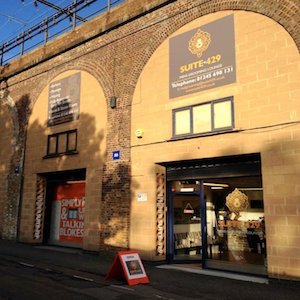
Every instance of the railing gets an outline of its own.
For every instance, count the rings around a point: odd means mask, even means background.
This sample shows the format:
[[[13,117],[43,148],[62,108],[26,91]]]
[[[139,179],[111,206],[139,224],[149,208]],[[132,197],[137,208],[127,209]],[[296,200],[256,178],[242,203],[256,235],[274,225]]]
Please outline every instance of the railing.
[[[27,29],[17,36],[4,42],[0,46],[0,65],[2,66],[8,63],[12,60],[41,45],[45,44],[49,41],[62,34],[75,28],[86,21],[104,12],[108,11],[113,7],[125,1],[123,0],[108,0],[104,1],[94,0],[74,0],[73,3],[63,8],[57,9],[57,12],[47,17],[35,25]],[[93,5],[93,9],[86,9]],[[101,1],[102,5],[98,6]],[[80,15],[77,14],[81,11]]]

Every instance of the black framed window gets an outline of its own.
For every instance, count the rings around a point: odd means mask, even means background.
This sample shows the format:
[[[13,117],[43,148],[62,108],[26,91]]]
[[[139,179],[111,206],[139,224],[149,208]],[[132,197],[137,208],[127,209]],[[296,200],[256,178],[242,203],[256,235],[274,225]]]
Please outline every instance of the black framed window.
[[[47,153],[45,157],[50,157],[63,155],[68,154],[74,154],[78,153],[77,150],[77,129],[73,130],[58,133],[54,134],[48,136],[47,147]]]
[[[209,133],[210,132],[214,132],[233,129],[234,125],[233,97],[228,97],[201,104],[185,107],[173,110],[173,137],[176,137]]]

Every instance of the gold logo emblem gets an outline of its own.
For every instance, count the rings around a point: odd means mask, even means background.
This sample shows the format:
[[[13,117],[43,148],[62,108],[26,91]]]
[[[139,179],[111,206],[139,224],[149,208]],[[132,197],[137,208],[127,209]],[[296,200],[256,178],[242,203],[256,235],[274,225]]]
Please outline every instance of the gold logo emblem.
[[[197,55],[200,58],[202,55],[204,51],[206,51],[209,46],[211,42],[211,35],[207,32],[205,32],[199,29],[191,39],[190,38],[189,45],[189,51],[193,54]]]
[[[234,219],[237,220],[238,220],[240,216],[240,212],[246,210],[249,205],[249,201],[247,196],[236,188],[235,190],[226,197],[226,205],[229,209],[232,212],[236,215]]]

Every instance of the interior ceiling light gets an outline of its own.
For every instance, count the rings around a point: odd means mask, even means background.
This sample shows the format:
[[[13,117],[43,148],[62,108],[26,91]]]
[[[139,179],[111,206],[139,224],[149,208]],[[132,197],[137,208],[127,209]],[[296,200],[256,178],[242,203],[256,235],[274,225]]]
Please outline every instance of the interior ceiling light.
[[[210,183],[206,182],[202,184],[205,186],[216,187],[229,187],[229,185],[228,184],[214,183]]]
[[[68,180],[70,181],[66,181],[66,184],[83,183],[85,183],[85,180]]]

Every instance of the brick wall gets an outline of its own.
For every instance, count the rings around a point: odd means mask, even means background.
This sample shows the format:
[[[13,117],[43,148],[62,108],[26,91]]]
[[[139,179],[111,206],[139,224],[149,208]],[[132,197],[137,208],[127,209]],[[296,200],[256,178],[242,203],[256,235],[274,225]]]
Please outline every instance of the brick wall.
[[[86,186],[85,195],[86,199],[84,221],[85,222],[83,248],[98,251],[99,247],[100,213],[102,186],[102,173],[106,151],[106,137],[107,109],[104,95],[96,79],[87,72],[81,70],[80,75],[80,102],[79,106],[80,114],[79,120],[60,124],[55,126],[47,127],[48,109],[48,83],[44,88],[33,107],[28,123],[27,132],[26,148],[24,170],[24,182],[23,187],[21,220],[19,232],[19,236],[22,241],[40,243],[43,241],[43,234],[38,238],[34,238],[34,231],[36,216],[37,182],[40,176],[47,179],[48,174],[53,172],[75,170],[82,169],[86,169]],[[77,129],[77,148],[78,154],[45,158],[47,151],[47,137],[52,134],[67,131]],[[77,69],[66,71],[52,78],[51,81],[56,81],[79,73]],[[36,173],[40,175],[37,179]]]
[[[17,224],[20,188],[22,177],[22,165],[19,159],[24,148],[19,147],[19,139],[21,139],[18,114],[17,108],[12,98],[8,94],[7,96],[6,83],[2,81],[0,95],[0,113],[1,117],[0,126],[2,133],[0,139],[0,184],[1,188],[0,205],[0,237],[11,239],[16,239]],[[13,187],[9,187],[11,183]]]
[[[293,40],[283,28],[274,21],[259,14],[242,11],[227,11],[208,15],[198,18],[177,30],[175,35],[185,32],[234,12],[235,18],[236,54],[237,66],[237,83],[180,97],[170,100],[168,92],[169,76],[169,45],[167,40],[162,43],[151,57],[141,73],[133,96],[132,109],[131,161],[133,185],[138,186],[138,191],[148,192],[148,199],[155,199],[155,164],[160,162],[175,161],[251,153],[261,153],[268,254],[268,271],[271,276],[288,277],[299,277],[300,271],[298,262],[300,250],[299,245],[299,179],[299,125],[300,107],[298,101],[300,96],[299,79],[299,52]],[[235,128],[239,133],[172,141],[172,110],[178,108],[227,97],[234,96]],[[155,202],[150,200],[146,203],[138,203],[132,196],[131,222],[136,227],[132,229],[131,242],[132,247],[140,247],[151,256],[151,243],[155,236],[155,222],[151,214],[141,213],[155,210]],[[135,138],[134,131],[139,128],[145,132],[142,139]],[[137,222],[139,215],[144,222]]]
[[[191,1],[187,0],[170,1],[148,0],[139,1],[128,0],[124,4],[69,33],[7,65],[0,69],[1,81],[6,81],[8,86],[7,91],[19,110],[20,135],[16,136],[18,143],[17,150],[8,161],[22,165],[25,133],[31,111],[43,90],[58,74],[73,69],[89,72],[101,85],[107,104],[111,96],[118,97],[116,109],[107,108],[107,124],[106,155],[104,161],[102,195],[101,207],[99,211],[102,223],[100,241],[101,246],[127,247],[129,238],[129,218],[131,206],[130,184],[131,164],[130,147],[132,98],[141,72],[156,49],[174,32],[186,24],[202,16],[222,10],[243,10],[252,11],[272,18],[282,28],[273,42],[273,47],[277,47],[281,32],[286,37],[290,33],[289,43],[285,47],[300,47],[300,17],[298,1],[284,1],[214,0],[210,1],[198,0]],[[250,60],[245,60],[245,80],[253,78],[253,71]],[[10,200],[14,211],[13,216],[16,225],[18,190]],[[253,84],[252,89],[265,87],[265,93],[274,91],[268,87],[268,82],[261,81]],[[121,161],[112,161],[111,154],[113,150],[121,150]],[[255,94],[249,102],[251,113],[258,115],[255,106]],[[294,52],[294,57],[290,57],[289,61],[278,59],[276,63],[290,63],[298,57],[298,52]],[[289,222],[297,222],[298,218],[292,217],[284,220],[282,226],[291,225]],[[272,72],[272,65],[263,64],[261,72]],[[183,145],[180,151],[190,151],[197,146],[193,144],[187,147]],[[297,148],[296,133],[292,132],[293,140],[284,143],[293,143]],[[248,126],[252,122],[269,122],[264,117],[259,120],[249,120]],[[287,72],[277,81],[285,81],[290,78]],[[250,113],[241,111],[237,118],[243,121],[243,114]],[[276,233],[275,227],[270,227],[269,236]],[[256,149],[250,138],[248,144],[250,149]],[[261,50],[258,46],[251,55],[259,54]],[[297,88],[296,83],[289,82],[289,88]],[[266,180],[273,180],[273,175],[268,174]],[[279,54],[285,55],[285,48],[283,48]],[[277,109],[270,105],[264,109]],[[279,273],[279,269],[274,269],[274,274]],[[290,197],[288,201],[296,201],[296,194],[294,200]],[[297,94],[291,90],[291,96]],[[27,224],[22,230],[27,231]],[[287,105],[285,115],[289,110]],[[213,140],[207,143],[215,144]],[[246,91],[250,96],[251,90]],[[284,208],[277,207],[277,211]],[[295,168],[292,162],[290,167]],[[276,116],[281,116],[279,111]],[[266,155],[263,159],[268,160]]]
[[[0,136],[0,146],[1,144],[0,153],[0,238],[2,234],[3,223],[6,218],[5,210],[5,206],[7,201],[6,189],[7,183],[7,177],[9,173],[9,167],[10,157],[12,154],[13,148],[12,143],[7,143],[11,138],[13,132],[12,131],[13,125],[9,115],[8,106],[1,103],[0,106],[0,126],[2,133]]]

